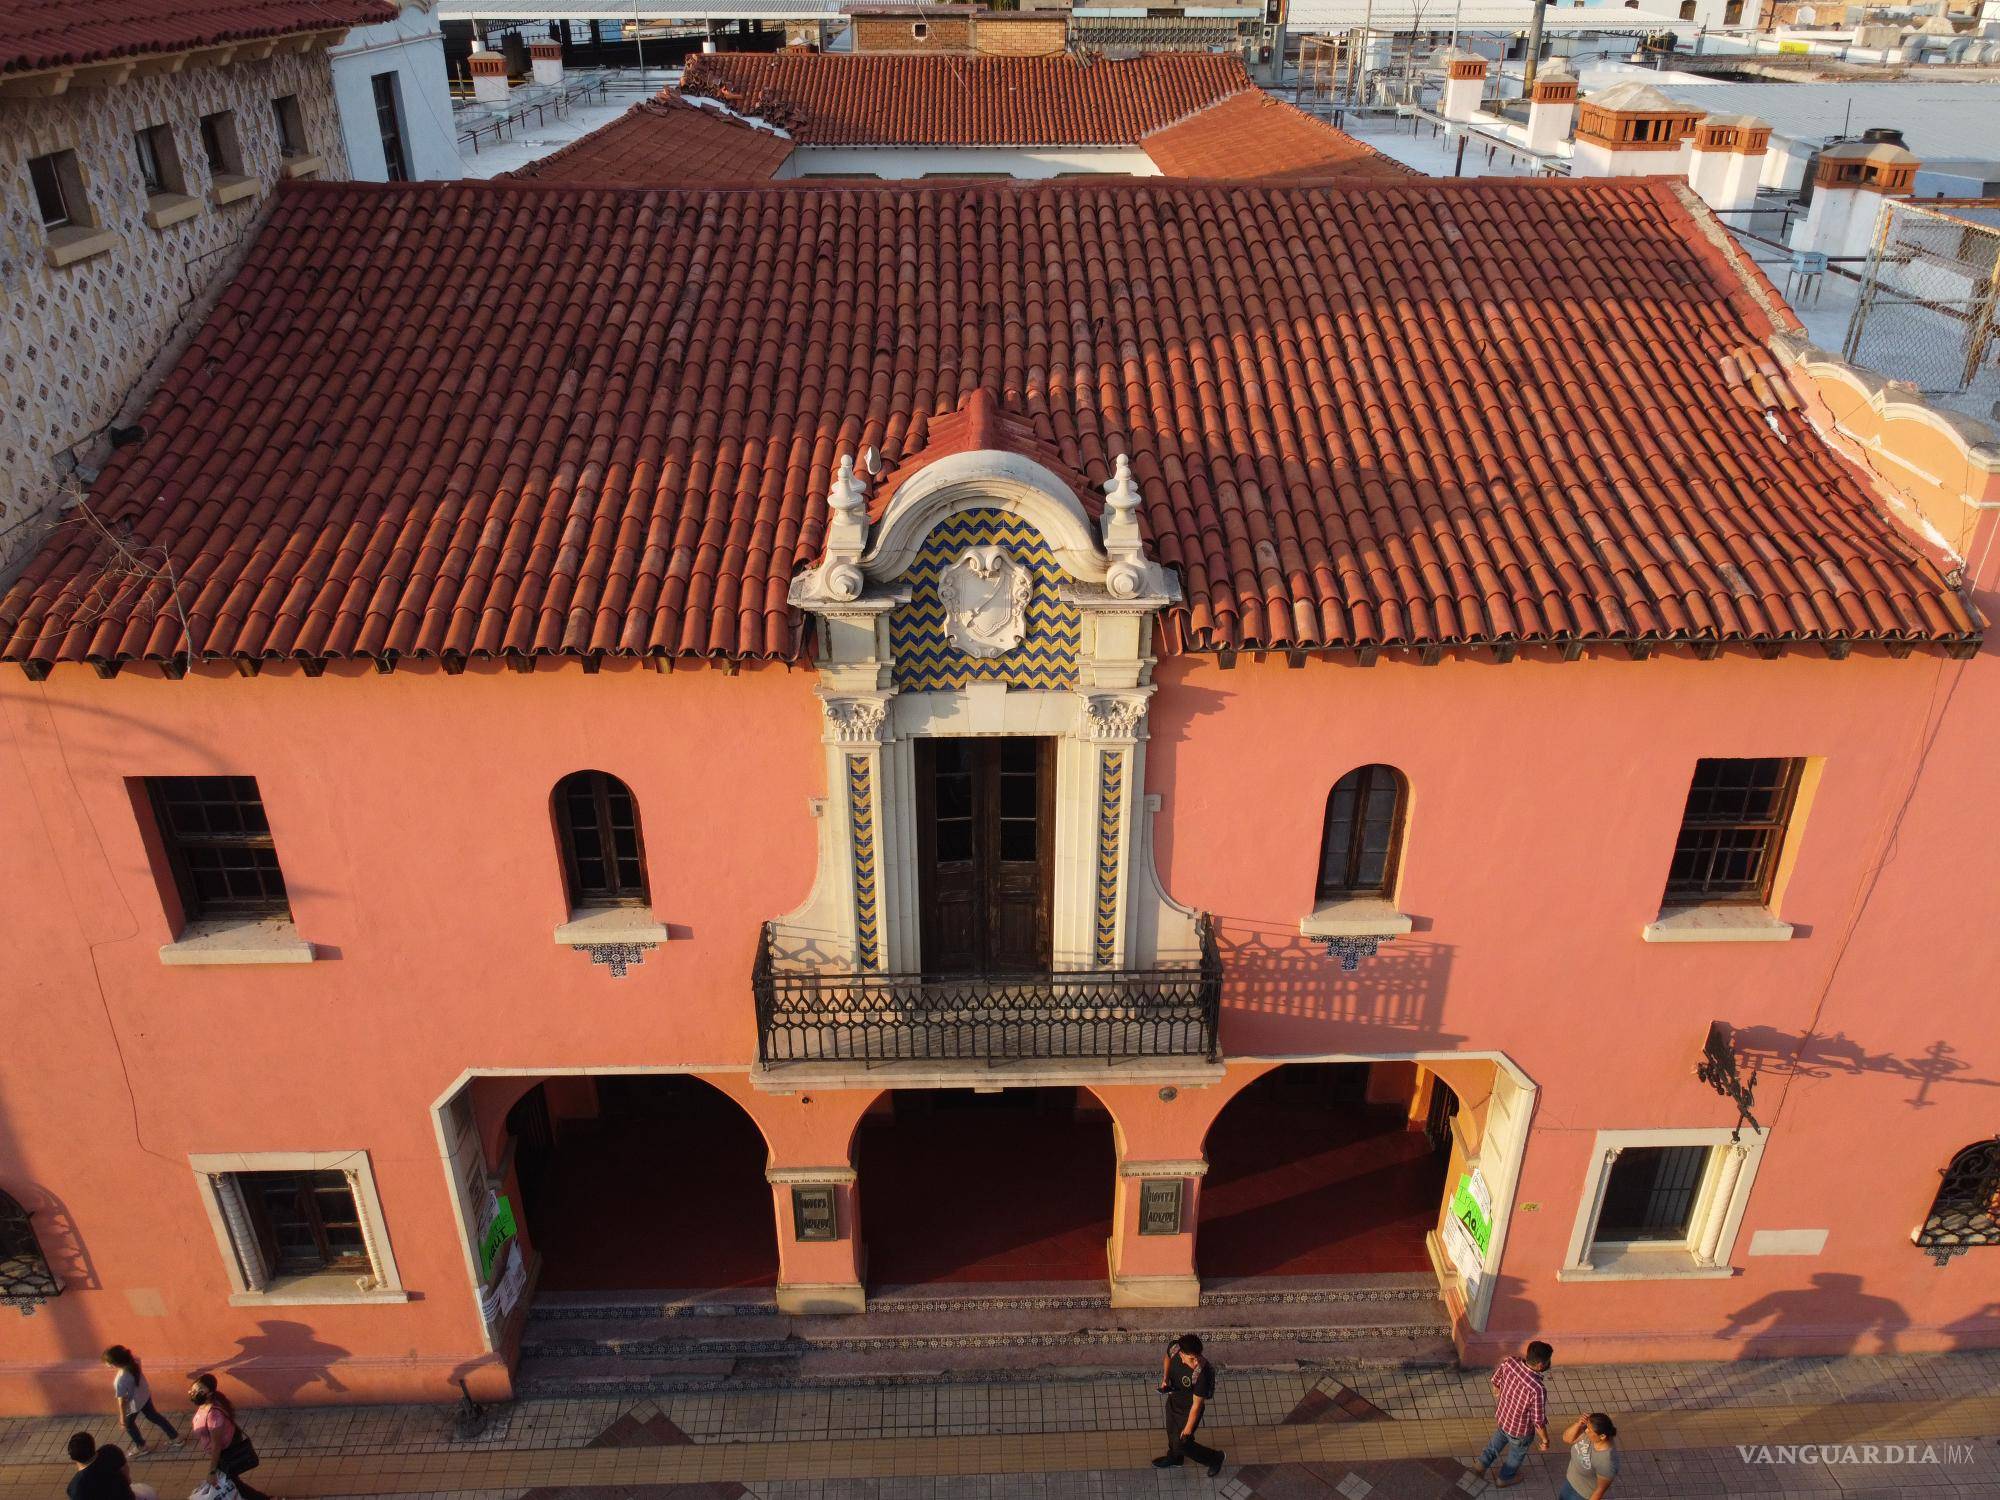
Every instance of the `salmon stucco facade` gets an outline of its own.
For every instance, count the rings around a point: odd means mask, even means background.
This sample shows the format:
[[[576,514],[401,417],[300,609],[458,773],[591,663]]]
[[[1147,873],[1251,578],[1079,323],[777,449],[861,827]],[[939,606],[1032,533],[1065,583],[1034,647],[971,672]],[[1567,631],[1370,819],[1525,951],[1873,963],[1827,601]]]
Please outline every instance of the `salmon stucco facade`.
[[[1999,1341],[2000,1124],[1986,799],[1997,438],[1807,347],[1777,294],[1673,183],[1383,181],[1301,188],[1174,182],[654,188],[541,183],[281,186],[267,228],[86,502],[0,597],[0,806],[10,1046],[0,1050],[0,1294],[29,1312],[0,1343],[0,1411],[99,1405],[102,1346],[129,1342],[157,1369],[215,1367],[267,1402],[445,1400],[533,1384],[536,1317],[640,1293],[848,1319],[890,1289],[1063,1288],[1121,1309],[1296,1298],[1413,1281],[1467,1360],[1548,1338],[1570,1363],[1988,1347]]]

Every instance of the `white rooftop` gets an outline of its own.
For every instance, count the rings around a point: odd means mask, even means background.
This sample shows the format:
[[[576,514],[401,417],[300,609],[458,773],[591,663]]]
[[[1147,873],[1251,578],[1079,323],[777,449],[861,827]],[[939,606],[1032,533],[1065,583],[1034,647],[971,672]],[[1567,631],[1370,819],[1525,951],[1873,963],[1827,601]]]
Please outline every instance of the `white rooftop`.
[[[535,21],[613,21],[654,24],[690,21],[751,19],[767,21],[836,21],[844,19],[847,0],[623,0],[475,0],[440,0],[435,10],[440,20]],[[870,6],[920,7],[921,0],[868,0]]]
[[[1294,35],[1316,31],[1339,31],[1368,25],[1379,31],[1525,32],[1532,24],[1533,0],[1407,0],[1291,0],[1286,25]],[[1647,34],[1666,30],[1692,35],[1702,29],[1695,21],[1681,21],[1676,13],[1626,9],[1621,6],[1583,7],[1550,4],[1544,15],[1544,33],[1606,32]]]
[[[1777,135],[1795,141],[1818,142],[1838,135],[1856,135],[1869,126],[1901,129],[1907,145],[1921,161],[1965,157],[1969,145],[1991,143],[2000,156],[2000,82],[1935,83],[1918,81],[1760,82],[1712,82],[1694,75],[1668,73],[1656,86],[1674,99],[1714,114],[1749,114],[1769,123]],[[1584,93],[1590,98],[1594,68],[1584,69]]]

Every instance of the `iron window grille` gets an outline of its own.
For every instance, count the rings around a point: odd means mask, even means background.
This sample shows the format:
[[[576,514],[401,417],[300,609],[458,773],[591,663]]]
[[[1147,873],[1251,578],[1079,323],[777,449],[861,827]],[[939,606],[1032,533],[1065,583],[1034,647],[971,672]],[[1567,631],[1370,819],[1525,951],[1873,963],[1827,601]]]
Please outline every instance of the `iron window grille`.
[[[1712,1150],[1708,1146],[1626,1147],[1612,1164],[1593,1238],[1598,1242],[1615,1243],[1682,1240],[1687,1236],[1693,1217],[1695,1203]]]
[[[1943,1266],[1970,1247],[2000,1245],[2000,1137],[1970,1145],[1957,1153],[1942,1174],[1941,1184],[1928,1216],[1913,1238],[1919,1248],[1931,1254],[1936,1265]]]
[[[371,1261],[358,1207],[347,1175],[339,1170],[243,1172],[234,1175],[266,1266],[277,1275],[295,1275],[370,1269]]]
[[[43,227],[52,230],[66,227],[75,222],[75,212],[70,200],[59,152],[30,159],[28,165],[38,211]]]
[[[602,771],[581,771],[565,776],[555,789],[553,805],[569,900],[573,908],[598,905],[647,905],[650,900],[637,802],[624,782]]]
[[[0,1190],[0,1304],[30,1307],[58,1295],[62,1288],[50,1265],[34,1231],[29,1213],[10,1195]]]
[[[1326,807],[1317,895],[1320,901],[1358,895],[1387,895],[1393,885],[1400,856],[1405,800],[1405,782],[1400,773],[1388,765],[1372,764],[1349,772],[1334,783]]]
[[[1714,758],[1698,760],[1689,790],[1667,880],[1666,895],[1669,902],[1731,902],[1766,903],[1797,790],[1800,762],[1793,759]]]
[[[228,916],[290,915],[287,891],[256,780],[248,776],[152,777],[147,784],[186,920]]]
[[[1009,1061],[1060,1057],[1114,1061],[1142,1057],[1218,1058],[1222,966],[1209,917],[1198,920],[1200,958],[1186,968],[1024,973],[940,978],[909,974],[778,969],[771,924],[765,924],[753,973],[760,1060],[765,1067],[794,1062]]]

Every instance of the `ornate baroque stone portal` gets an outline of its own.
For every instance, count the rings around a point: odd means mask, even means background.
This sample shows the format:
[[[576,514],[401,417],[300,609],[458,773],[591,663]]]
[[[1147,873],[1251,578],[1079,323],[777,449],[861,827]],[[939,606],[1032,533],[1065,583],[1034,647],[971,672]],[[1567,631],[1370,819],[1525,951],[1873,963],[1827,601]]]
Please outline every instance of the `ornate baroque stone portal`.
[[[821,819],[819,876],[808,903],[776,924],[777,962],[794,966],[908,972],[920,966],[914,740],[924,736],[1039,735],[1057,740],[1053,957],[1058,970],[1144,967],[1192,960],[1198,951],[1192,915],[1166,898],[1155,881],[1143,789],[1153,614],[1180,597],[1177,582],[1147,556],[1138,521],[1139,491],[1123,456],[1105,484],[1101,518],[1093,522],[1074,486],[1042,464],[1002,445],[977,445],[891,475],[879,520],[870,523],[867,484],[874,456],[842,457],[830,487],[826,550],[818,565],[794,581],[790,602],[817,617],[828,795],[815,809]],[[993,437],[993,417],[974,413],[975,432]]]

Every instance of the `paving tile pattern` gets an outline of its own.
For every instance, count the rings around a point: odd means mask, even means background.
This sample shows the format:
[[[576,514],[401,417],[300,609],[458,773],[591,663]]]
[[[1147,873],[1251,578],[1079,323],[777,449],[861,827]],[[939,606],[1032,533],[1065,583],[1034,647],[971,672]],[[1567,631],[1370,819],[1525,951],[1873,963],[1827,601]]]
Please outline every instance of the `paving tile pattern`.
[[[92,489],[94,517],[60,527],[0,601],[0,659],[23,662],[627,653],[796,658],[803,626],[785,600],[792,573],[819,555],[829,480],[842,453],[874,445],[892,467],[980,389],[1094,487],[1129,453],[1153,550],[1179,573],[1187,601],[1162,617],[1168,650],[1576,640],[1948,639],[1976,634],[1968,609],[1880,512],[1864,480],[1821,442],[1763,347],[1777,303],[1668,179],[1521,182],[1497,179],[1296,189],[1159,183],[638,190],[514,183],[284,184],[249,258]]]
[[[512,178],[578,184],[657,186],[710,182],[750,182],[770,179],[789,156],[794,146],[788,138],[745,122],[725,112],[687,102],[671,91],[663,91],[594,131],[507,175]]]
[[[683,93],[711,97],[791,133],[805,145],[1058,146],[1132,146],[1145,135],[1253,84],[1238,57],[1204,53],[1161,53],[1118,61],[1084,60],[1069,54],[1045,57],[859,56],[788,51],[774,54],[715,53],[690,56],[681,84]]]
[[[0,0],[0,74],[33,71],[152,53],[169,52],[307,31],[336,29],[393,20],[399,7],[384,0],[87,0]]]
[[[1416,175],[1415,171],[1358,139],[1258,90],[1244,90],[1142,138],[1142,147],[1163,175],[1170,177],[1299,184],[1355,177],[1400,179]]]
[[[1221,1494],[1225,1500],[1453,1500],[1499,1493],[1472,1476],[1469,1457],[1490,1423],[1483,1371],[1427,1372],[1401,1385],[1381,1371],[1225,1378],[1210,1440],[1239,1455],[1214,1482],[1195,1468],[1161,1472],[1147,1466],[1158,1440],[1158,1402],[1145,1375],[1091,1387],[1031,1385],[882,1392],[769,1392],[621,1402],[521,1402],[502,1410],[478,1441],[454,1442],[448,1409],[349,1408],[253,1414],[248,1420],[268,1461],[258,1482],[293,1500],[372,1495],[500,1500],[958,1500],[968,1497],[1160,1497]],[[1619,1494],[1682,1500],[1734,1495],[1963,1500],[2000,1494],[2000,1446],[1989,1435],[2000,1401],[1989,1394],[1998,1354],[1952,1356],[1782,1362],[1754,1381],[1738,1366],[1624,1367],[1554,1374],[1556,1412],[1583,1405],[1581,1376],[1648,1402],[1690,1399],[1695,1391],[1738,1401],[1738,1408],[1620,1408],[1630,1430]],[[50,1494],[66,1474],[59,1443],[76,1426],[109,1427],[97,1417],[0,1422],[0,1500]],[[1900,1462],[1854,1454],[1772,1462],[1743,1456],[1734,1441],[1906,1443]],[[135,1458],[138,1476],[171,1497],[191,1488],[198,1469],[184,1453]],[[1520,1494],[1545,1497],[1560,1480],[1561,1454],[1531,1456]],[[1448,1390],[1479,1411],[1420,1417],[1408,1403],[1436,1405]],[[1377,1381],[1364,1393],[1346,1378]],[[1885,1401],[1886,1391],[1925,1399]]]

